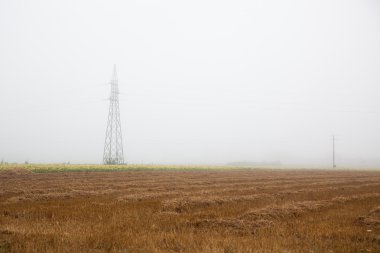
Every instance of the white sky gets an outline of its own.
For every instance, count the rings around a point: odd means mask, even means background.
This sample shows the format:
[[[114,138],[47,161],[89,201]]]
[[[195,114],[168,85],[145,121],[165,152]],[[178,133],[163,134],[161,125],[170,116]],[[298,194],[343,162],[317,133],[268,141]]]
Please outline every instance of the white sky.
[[[326,165],[331,163],[331,134],[337,134],[337,165],[366,166],[380,166],[380,0],[341,0],[295,1],[273,0],[251,1],[247,0],[223,1],[209,0],[181,1],[155,0],[123,1],[39,1],[0,0],[0,159],[7,161],[101,163],[102,159],[108,107],[109,86],[105,85],[111,78],[113,63],[117,64],[119,80],[121,118],[123,129],[125,160],[134,163],[223,163],[237,161],[280,161],[285,164]]]

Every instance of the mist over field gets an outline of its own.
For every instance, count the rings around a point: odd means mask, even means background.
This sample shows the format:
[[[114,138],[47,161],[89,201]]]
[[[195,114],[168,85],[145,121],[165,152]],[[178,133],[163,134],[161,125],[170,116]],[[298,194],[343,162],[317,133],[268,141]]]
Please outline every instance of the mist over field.
[[[149,0],[137,1],[20,1],[0,0],[0,160],[11,162],[60,163],[101,163],[106,128],[110,88],[108,84],[112,76],[113,64],[117,66],[120,94],[120,110],[126,163],[226,164],[231,163],[253,163],[316,166],[330,166],[332,157],[332,136],[336,135],[336,162],[339,167],[380,167],[380,2],[376,0],[268,1],[218,1],[214,0],[200,1]]]

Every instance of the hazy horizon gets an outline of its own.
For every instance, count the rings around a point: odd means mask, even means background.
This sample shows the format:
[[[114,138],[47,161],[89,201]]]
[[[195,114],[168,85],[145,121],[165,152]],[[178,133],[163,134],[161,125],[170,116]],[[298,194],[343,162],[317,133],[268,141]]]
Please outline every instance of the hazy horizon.
[[[124,155],[126,163],[183,164],[224,164],[234,162],[280,162],[285,165],[330,166],[332,157],[332,135],[336,135],[336,162],[338,166],[367,167],[380,167],[380,2],[376,0],[268,1],[201,1],[181,2],[172,0],[114,1],[19,1],[1,0],[0,5],[0,94],[0,161],[43,163],[102,163],[108,108],[109,84],[114,63],[117,67],[120,95],[120,108],[124,147]]]

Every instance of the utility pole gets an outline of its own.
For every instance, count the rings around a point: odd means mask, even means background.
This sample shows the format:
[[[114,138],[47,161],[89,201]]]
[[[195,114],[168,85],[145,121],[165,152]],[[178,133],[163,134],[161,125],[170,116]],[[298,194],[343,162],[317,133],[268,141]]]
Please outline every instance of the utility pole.
[[[110,100],[108,118],[104,149],[103,158],[103,164],[123,164],[124,162],[123,148],[121,127],[120,118],[119,101],[118,97],[119,93],[118,86],[118,80],[116,70],[116,65],[114,65],[113,75],[110,83],[111,87],[111,92],[109,100]]]
[[[333,168],[337,167],[336,166],[335,161],[335,135],[333,135],[333,140],[332,138],[333,144],[333,152],[332,156],[333,160]]]

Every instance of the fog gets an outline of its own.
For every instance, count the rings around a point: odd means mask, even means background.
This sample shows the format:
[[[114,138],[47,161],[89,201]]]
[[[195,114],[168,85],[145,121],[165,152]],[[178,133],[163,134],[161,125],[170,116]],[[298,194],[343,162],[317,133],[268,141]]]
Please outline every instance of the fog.
[[[192,1],[145,0],[133,1],[34,1],[0,0],[0,159],[8,162],[85,163],[102,163],[110,90],[108,83],[112,77],[113,64],[116,64],[119,80],[121,118],[125,160],[129,163],[221,164],[246,161],[261,163],[279,161],[285,165],[330,166],[332,157],[332,135],[336,135],[336,162],[338,166],[350,166],[365,167],[380,166],[380,2],[376,0],[359,0],[285,1],[281,0],[237,1],[196,0]]]

